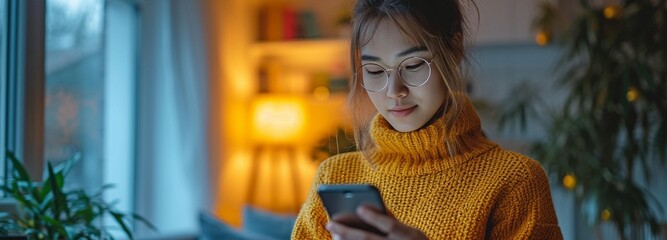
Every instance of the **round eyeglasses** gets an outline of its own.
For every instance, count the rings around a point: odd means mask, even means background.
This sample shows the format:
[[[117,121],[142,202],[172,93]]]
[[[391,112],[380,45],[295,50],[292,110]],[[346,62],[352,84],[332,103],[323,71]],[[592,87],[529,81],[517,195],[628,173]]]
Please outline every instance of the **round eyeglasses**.
[[[355,77],[361,77],[361,84],[367,91],[374,92],[382,91],[387,87],[389,79],[389,71],[398,70],[398,74],[402,80],[407,86],[414,87],[420,87],[427,83],[431,75],[431,62],[419,57],[409,57],[400,62],[397,68],[393,69],[387,69],[376,63],[367,63],[360,66],[355,72]]]

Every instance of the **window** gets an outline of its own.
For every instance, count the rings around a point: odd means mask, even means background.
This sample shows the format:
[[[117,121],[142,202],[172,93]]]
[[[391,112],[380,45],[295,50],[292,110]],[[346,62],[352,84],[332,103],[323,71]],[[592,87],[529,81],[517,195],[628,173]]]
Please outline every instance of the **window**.
[[[44,158],[55,166],[73,158],[78,160],[68,176],[68,182],[78,185],[88,191],[96,191],[102,184],[103,122],[104,79],[103,72],[104,57],[102,49],[103,37],[103,0],[46,0],[46,21],[45,44],[46,48],[45,75],[44,144]]]
[[[133,1],[110,0],[46,0],[46,78],[45,93],[46,99],[44,123],[45,127],[45,158],[55,165],[72,158],[79,158],[69,176],[69,182],[90,192],[97,191],[104,184],[112,184],[115,186],[105,192],[104,199],[109,202],[118,201],[116,209],[124,212],[133,211],[133,200],[135,120],[137,61],[137,39],[138,11]],[[110,216],[105,221],[111,221]]]
[[[118,210],[131,212],[133,204],[134,147],[135,99],[137,56],[137,29],[139,18],[136,2],[124,0],[47,0],[23,1],[0,0],[0,154],[0,180],[7,181],[9,165],[5,158],[5,150],[12,150],[24,161],[34,179],[42,176],[45,160],[57,165],[71,158],[79,158],[67,179],[69,187],[82,188],[88,192],[98,191],[103,184],[111,183],[116,186],[105,194],[105,200],[111,202],[119,199]]]

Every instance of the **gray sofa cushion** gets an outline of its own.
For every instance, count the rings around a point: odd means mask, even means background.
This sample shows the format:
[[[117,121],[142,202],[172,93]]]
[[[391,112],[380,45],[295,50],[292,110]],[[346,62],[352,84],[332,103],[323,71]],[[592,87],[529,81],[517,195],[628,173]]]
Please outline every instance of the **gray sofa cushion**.
[[[237,229],[231,226],[225,222],[217,218],[211,214],[207,212],[200,212],[199,217],[200,225],[201,229],[201,233],[200,240],[216,240],[220,239],[231,240],[280,240],[275,238],[257,233]]]
[[[242,223],[244,231],[262,234],[268,236],[278,239],[290,239],[292,230],[294,226],[296,218],[296,215],[276,214],[249,206],[244,206],[243,211],[243,218]]]

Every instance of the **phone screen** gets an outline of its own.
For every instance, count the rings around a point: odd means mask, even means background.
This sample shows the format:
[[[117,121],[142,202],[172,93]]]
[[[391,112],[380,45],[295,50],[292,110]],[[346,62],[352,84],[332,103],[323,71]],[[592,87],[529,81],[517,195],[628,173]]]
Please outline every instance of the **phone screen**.
[[[357,207],[364,204],[372,206],[386,214],[386,210],[380,194],[377,188],[369,184],[321,184],[318,189],[318,193],[330,219],[350,227],[360,229],[383,236],[386,235],[374,227],[366,223],[357,216],[356,211]]]

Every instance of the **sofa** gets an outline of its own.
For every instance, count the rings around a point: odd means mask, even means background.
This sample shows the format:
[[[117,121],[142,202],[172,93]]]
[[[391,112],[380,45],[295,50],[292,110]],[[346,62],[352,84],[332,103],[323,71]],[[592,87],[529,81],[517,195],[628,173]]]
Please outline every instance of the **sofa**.
[[[200,240],[215,240],[219,239],[232,240],[277,240],[290,239],[291,233],[296,219],[296,215],[289,215],[277,214],[266,211],[247,205],[243,207],[242,216],[242,228],[236,228],[232,226],[208,212],[200,212],[199,219],[201,231]]]

